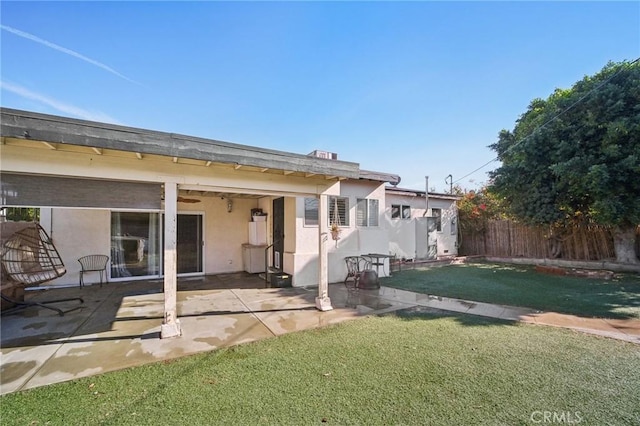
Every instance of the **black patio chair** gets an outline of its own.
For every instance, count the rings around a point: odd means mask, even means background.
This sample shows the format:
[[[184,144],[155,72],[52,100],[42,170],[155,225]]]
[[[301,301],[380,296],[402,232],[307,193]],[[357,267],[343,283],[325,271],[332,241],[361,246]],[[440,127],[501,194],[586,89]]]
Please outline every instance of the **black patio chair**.
[[[108,260],[109,262],[109,256],[103,255],[95,255],[90,255],[84,256],[78,259],[78,261],[81,265],[81,270],[79,275],[79,279],[80,287],[84,287],[84,274],[88,272],[99,272],[100,276],[100,287],[102,287],[103,281],[103,273],[105,276],[108,283],[107,269],[106,271]]]

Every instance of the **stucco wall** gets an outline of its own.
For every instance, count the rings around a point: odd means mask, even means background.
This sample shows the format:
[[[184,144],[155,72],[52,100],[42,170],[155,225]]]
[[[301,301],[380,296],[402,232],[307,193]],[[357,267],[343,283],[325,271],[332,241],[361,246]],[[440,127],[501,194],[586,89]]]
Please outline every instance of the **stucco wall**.
[[[342,181],[339,187],[339,196],[349,197],[349,226],[341,227],[340,239],[336,242],[329,236],[327,241],[329,269],[329,282],[340,282],[344,280],[347,272],[344,257],[369,253],[380,253],[387,254],[389,245],[387,231],[384,220],[385,193],[384,186],[378,182],[360,181]],[[293,255],[295,266],[293,281],[295,286],[303,286],[318,285],[318,225],[304,225],[304,198],[299,196],[296,200],[296,246]],[[356,222],[356,206],[357,200],[362,198],[379,199],[379,227],[357,227]],[[380,272],[382,276],[389,271],[388,264]]]
[[[416,250],[416,231],[415,218],[424,216],[426,209],[425,198],[398,194],[388,192],[386,196],[386,215],[385,219],[389,230],[389,251],[396,254],[400,257],[414,258]],[[444,256],[457,255],[457,234],[452,226],[452,221],[457,221],[457,211],[455,201],[430,197],[428,215],[431,216],[433,207],[442,209],[442,230],[437,232],[437,256]],[[391,206],[398,204],[411,206],[411,219],[391,219]]]
[[[178,203],[178,213],[193,212],[203,213],[205,247],[204,272],[210,274],[243,271],[242,245],[249,242],[248,224],[251,218],[251,209],[258,207],[258,200],[246,198],[232,198],[232,212],[227,212],[227,200],[219,197],[199,197],[187,196],[191,198],[201,200],[201,203]]]
[[[189,196],[188,198],[201,200],[197,203],[178,203],[179,214],[192,212],[203,214],[204,260],[204,273],[209,274],[243,271],[242,252],[242,244],[248,243],[248,226],[251,209],[258,207],[258,199],[234,199],[232,212],[227,212],[226,201],[217,197],[203,197]],[[50,233],[67,269],[67,274],[46,284],[50,285],[78,285],[80,268],[77,258],[89,254],[103,254],[110,255],[111,239],[111,211],[95,209],[58,209],[51,209],[51,215],[46,215],[44,227]],[[99,278],[98,274],[90,274],[85,278],[88,283],[98,282]]]
[[[50,235],[55,246],[59,252],[67,270],[67,274],[53,281],[47,283],[44,285],[78,285],[80,265],[77,259],[83,256],[91,254],[99,254],[110,255],[110,212],[106,210],[72,209],[51,209],[50,223],[43,224],[44,229],[51,230]],[[93,273],[85,275],[85,284],[99,282],[99,274]]]

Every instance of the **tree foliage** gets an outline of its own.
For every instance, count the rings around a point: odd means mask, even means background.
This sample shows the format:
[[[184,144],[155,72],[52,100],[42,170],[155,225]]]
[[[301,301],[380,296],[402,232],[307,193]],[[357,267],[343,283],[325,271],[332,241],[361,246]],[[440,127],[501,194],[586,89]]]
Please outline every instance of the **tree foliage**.
[[[480,232],[485,229],[488,220],[506,218],[505,211],[503,204],[502,199],[489,188],[485,186],[478,190],[465,190],[456,185],[452,193],[461,197],[457,204],[460,227],[464,230],[468,230],[474,232]]]
[[[490,146],[497,154],[503,165],[491,173],[493,191],[501,195],[516,217],[533,224],[563,224],[589,221],[614,227],[614,238],[623,231],[625,239],[629,239],[640,220],[640,61],[609,63],[597,74],[585,77],[568,89],[558,89],[546,99],[534,99],[524,114],[519,117],[513,130],[501,130],[497,143]]]

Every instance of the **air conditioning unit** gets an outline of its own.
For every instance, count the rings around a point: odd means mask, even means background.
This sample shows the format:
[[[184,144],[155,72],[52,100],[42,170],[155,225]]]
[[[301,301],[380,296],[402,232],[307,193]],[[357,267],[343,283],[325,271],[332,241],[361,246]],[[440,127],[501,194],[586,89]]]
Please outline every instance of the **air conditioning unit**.
[[[315,150],[308,155],[314,157],[327,159],[336,160],[338,159],[337,153],[335,153],[319,150]]]

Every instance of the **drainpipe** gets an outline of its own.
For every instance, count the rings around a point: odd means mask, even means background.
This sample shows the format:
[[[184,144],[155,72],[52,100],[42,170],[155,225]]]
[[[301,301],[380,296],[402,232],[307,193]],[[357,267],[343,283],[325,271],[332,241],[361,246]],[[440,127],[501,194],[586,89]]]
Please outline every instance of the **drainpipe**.
[[[428,215],[429,203],[429,197],[428,193],[429,187],[429,177],[425,175],[425,210],[423,214],[423,218],[427,216]],[[418,244],[416,241],[415,248],[414,260],[418,258]],[[415,227],[416,237],[417,239],[417,233],[418,225],[416,220]]]
[[[428,193],[429,187],[428,188],[429,182],[429,177],[427,176],[425,176],[425,213],[424,211],[423,217],[428,215],[429,203],[429,197]]]

